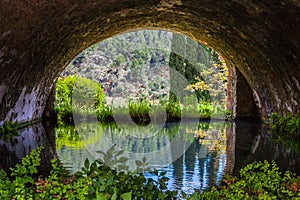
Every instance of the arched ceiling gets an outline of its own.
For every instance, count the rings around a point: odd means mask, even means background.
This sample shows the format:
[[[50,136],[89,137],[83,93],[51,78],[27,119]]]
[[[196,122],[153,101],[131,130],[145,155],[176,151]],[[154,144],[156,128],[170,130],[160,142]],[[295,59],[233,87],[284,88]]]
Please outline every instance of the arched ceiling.
[[[223,55],[227,61],[236,66],[248,82],[258,103],[259,109],[264,119],[272,112],[284,113],[300,113],[300,0],[263,0],[259,1],[233,0],[226,1],[198,0],[94,0],[87,1],[81,0],[52,0],[44,1],[0,0],[0,8],[0,120],[25,121],[41,117],[52,86],[61,71],[80,51],[104,39],[126,31],[147,28],[159,28],[179,32],[210,46]]]

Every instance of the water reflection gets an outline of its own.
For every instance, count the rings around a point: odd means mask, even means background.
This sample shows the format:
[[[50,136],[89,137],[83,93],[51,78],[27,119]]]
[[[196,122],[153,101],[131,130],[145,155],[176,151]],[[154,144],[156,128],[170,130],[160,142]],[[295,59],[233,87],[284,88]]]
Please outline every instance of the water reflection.
[[[18,135],[11,138],[7,141],[3,140],[0,140],[0,169],[4,169],[5,171],[9,171],[9,168],[16,164],[21,162],[22,158],[29,154],[33,150],[40,146],[44,146],[44,150],[41,153],[41,165],[39,169],[40,174],[45,175],[49,174],[50,166],[50,160],[54,157],[54,153],[49,142],[51,140],[47,137],[47,133],[41,123],[38,123],[31,126],[18,130]]]
[[[271,140],[267,129],[263,128],[261,124],[255,122],[243,121],[238,121],[226,124],[217,122],[210,123],[202,122],[192,122],[184,124],[173,123],[165,124],[164,128],[157,134],[152,137],[147,137],[147,132],[136,133],[140,130],[127,128],[123,129],[115,126],[102,126],[96,123],[83,123],[76,127],[61,127],[56,129],[57,138],[57,153],[62,162],[73,172],[79,170],[82,166],[84,161],[87,157],[91,160],[98,156],[95,151],[100,149],[104,151],[112,145],[116,143],[120,149],[130,152],[141,152],[145,153],[158,150],[172,139],[172,142],[169,149],[149,158],[151,165],[159,169],[159,171],[165,171],[170,179],[169,184],[169,189],[178,189],[190,193],[196,188],[202,190],[217,184],[225,173],[229,173],[237,175],[239,170],[247,164],[257,160],[275,160],[278,164],[281,170],[290,170],[300,175],[300,154],[288,148],[282,144]],[[140,134],[142,140],[138,140],[130,137],[131,133],[135,135]],[[134,154],[126,154],[133,162],[136,158]],[[58,136],[64,132],[68,132],[68,136]],[[180,154],[179,158],[173,158]],[[149,127],[153,130],[156,127]],[[169,161],[170,165],[166,165]]]
[[[238,121],[226,125],[216,122],[208,124],[204,123],[192,122],[180,125],[176,123],[165,124],[164,128],[159,131],[150,137],[147,133],[138,133],[139,129],[131,129],[127,126],[125,130],[119,127],[111,125],[107,126],[102,126],[97,123],[83,123],[76,127],[72,126],[56,127],[50,124],[45,126],[40,123],[27,127],[18,131],[18,136],[14,136],[8,141],[0,140],[0,168],[7,170],[18,162],[33,149],[35,149],[39,146],[45,146],[45,150],[42,153],[42,162],[40,170],[40,174],[48,174],[50,169],[50,160],[57,154],[62,164],[72,172],[80,170],[86,158],[92,160],[99,155],[95,154],[95,150],[104,150],[110,147],[113,143],[117,143],[118,147],[127,151],[129,156],[132,160],[136,159],[136,155],[131,152],[155,152],[170,143],[169,147],[159,154],[154,154],[148,158],[151,165],[160,169],[160,171],[166,171],[167,175],[170,179],[169,184],[169,189],[179,189],[191,193],[195,187],[202,190],[218,183],[224,173],[228,173],[237,174],[239,170],[247,164],[257,160],[275,160],[278,164],[281,170],[290,170],[300,175],[300,154],[287,147],[283,144],[275,141],[270,138],[268,127],[263,127],[258,123],[254,123],[247,121]],[[131,131],[141,135],[141,141],[130,137]],[[169,166],[164,164],[170,162]],[[154,126],[151,130],[156,130]]]
[[[126,124],[121,125],[101,125],[98,123],[82,123],[73,128],[72,126],[56,128],[56,144],[57,154],[63,164],[73,172],[79,170],[83,165],[85,158],[93,160],[101,156],[95,152],[99,150],[106,152],[114,143],[118,149],[125,150],[125,157],[130,158],[128,164],[133,171],[135,168],[135,160],[142,160],[143,156],[147,157],[148,166],[162,171],[166,171],[169,178],[169,189],[179,189],[191,194],[194,188],[202,190],[218,183],[225,171],[227,161],[226,152],[226,130],[231,127],[231,124],[222,122],[195,122],[183,123],[167,123],[162,128],[158,128],[154,125],[144,128],[126,126]]]

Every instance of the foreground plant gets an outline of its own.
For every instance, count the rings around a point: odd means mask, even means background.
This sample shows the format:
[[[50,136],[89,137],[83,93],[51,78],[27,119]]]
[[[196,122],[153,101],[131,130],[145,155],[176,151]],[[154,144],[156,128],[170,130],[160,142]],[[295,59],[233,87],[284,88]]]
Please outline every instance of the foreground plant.
[[[84,199],[88,194],[88,185],[92,184],[89,178],[81,179],[83,178],[76,179],[67,175],[63,169],[64,168],[59,167],[57,159],[52,160],[52,169],[49,176],[46,178],[35,178],[38,172],[37,168],[40,164],[40,154],[42,150],[42,146],[36,150],[33,150],[29,155],[23,158],[21,164],[17,164],[15,167],[10,169],[11,171],[9,178],[5,171],[0,171],[0,199],[16,199],[20,200],[35,199]]]
[[[57,158],[52,160],[52,169],[49,176],[45,178],[40,177],[34,178],[38,172],[37,168],[40,164],[40,155],[42,148],[32,151],[31,154],[22,159],[22,163],[17,165],[11,169],[10,178],[2,169],[0,172],[0,199],[48,199],[97,199],[102,200],[113,199],[121,199],[125,200],[138,199],[174,199],[178,192],[166,190],[166,186],[168,179],[164,177],[165,173],[158,173],[158,171],[153,171],[157,178],[155,180],[150,178],[147,180],[143,174],[130,173],[123,170],[116,170],[121,166],[126,168],[127,158],[121,156],[122,151],[116,151],[114,146],[106,152],[101,152],[104,156],[104,160],[99,159],[91,163],[86,159],[82,171],[70,176],[63,168],[59,166]],[[142,161],[136,161],[137,168],[144,168],[147,164],[145,159]],[[105,165],[104,162],[111,162],[112,167]]]
[[[137,199],[172,199],[176,197],[177,193],[176,191],[171,191],[167,190],[167,184],[168,178],[166,178],[164,172],[160,173],[156,170],[151,172],[157,177],[155,180],[151,178],[146,179],[146,177],[141,173],[133,173],[128,171],[129,167],[125,164],[129,159],[122,156],[123,152],[122,150],[117,151],[114,144],[107,152],[98,151],[99,154],[103,155],[103,159],[98,159],[91,163],[87,159],[85,162],[81,172],[75,174],[76,178],[87,178],[92,180],[92,183],[89,187],[89,194],[87,199],[99,199],[103,200],[110,199],[122,199],[126,200]],[[146,157],[141,161],[137,160],[136,162],[137,169],[141,172],[148,170],[147,166]]]
[[[81,171],[70,176],[64,169],[58,165],[57,159],[52,159],[52,170],[47,178],[37,177],[37,168],[40,162],[40,153],[42,149],[34,150],[27,157],[23,158],[22,163],[12,168],[9,177],[4,170],[0,171],[0,199],[58,199],[93,199],[106,200],[110,199],[114,200],[118,199],[125,200],[141,199],[145,200],[160,199],[177,199],[177,191],[173,191],[167,190],[167,184],[168,178],[165,177],[165,173],[160,173],[156,170],[152,171],[156,178],[147,178],[141,173],[128,173],[126,163],[129,159],[122,156],[123,151],[117,151],[114,145],[106,152],[97,152],[104,156],[91,163],[87,159]],[[228,175],[223,178],[218,187],[214,187],[203,192],[197,191],[189,197],[182,192],[183,198],[192,200],[201,199],[300,199],[300,178],[288,171],[284,173],[280,172],[274,161],[271,163],[264,161],[250,164],[240,170],[240,176],[236,177]],[[147,170],[147,161],[145,157],[142,161],[135,161],[137,169],[143,172]],[[103,163],[110,164],[108,166]]]
[[[240,177],[227,176],[223,178],[221,182],[219,187],[214,187],[202,193],[198,191],[191,195],[189,199],[193,200],[200,199],[242,199],[240,200],[249,199],[300,199],[300,178],[288,171],[283,174],[279,170],[279,169],[274,161],[271,163],[265,161],[263,162],[255,162],[246,166],[240,170]]]

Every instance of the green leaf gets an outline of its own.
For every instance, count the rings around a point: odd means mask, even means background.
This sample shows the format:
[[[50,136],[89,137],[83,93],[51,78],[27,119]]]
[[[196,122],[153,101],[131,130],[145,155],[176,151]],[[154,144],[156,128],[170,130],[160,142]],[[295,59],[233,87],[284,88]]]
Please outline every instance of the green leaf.
[[[86,159],[84,163],[84,167],[87,169],[89,169],[90,164],[88,159]]]
[[[136,160],[135,163],[137,167],[138,165],[138,167],[143,165],[143,162],[139,160]]]
[[[132,198],[132,192],[127,192],[129,193],[125,193],[121,195],[121,198],[124,200],[131,200]]]
[[[96,199],[99,200],[107,200],[107,199],[103,193],[98,193],[97,191],[96,195]]]
[[[117,191],[115,189],[113,196],[112,194],[111,200],[116,200],[117,198]]]
[[[124,152],[124,150],[122,150],[118,151],[115,155],[115,157],[117,157],[123,154]]]
[[[125,157],[121,157],[119,160],[120,163],[124,163],[128,161],[129,159]]]

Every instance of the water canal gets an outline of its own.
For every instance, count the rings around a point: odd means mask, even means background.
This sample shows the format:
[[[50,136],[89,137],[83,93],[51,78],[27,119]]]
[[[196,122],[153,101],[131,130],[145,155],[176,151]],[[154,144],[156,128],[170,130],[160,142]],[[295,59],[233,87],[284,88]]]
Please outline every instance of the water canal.
[[[115,144],[117,149],[124,150],[123,156],[129,158],[126,164],[130,166],[131,171],[135,169],[135,160],[141,160],[146,156],[148,166],[166,172],[166,176],[170,179],[167,187],[172,190],[181,190],[190,194],[196,189],[203,190],[217,184],[225,173],[237,174],[239,170],[247,164],[257,160],[276,160],[281,170],[290,170],[300,175],[300,153],[293,150],[271,138],[268,129],[259,123],[250,121],[237,121],[233,122],[217,121],[192,121],[183,123],[175,122],[165,124],[131,128],[125,124],[117,125],[110,124],[102,125],[96,122],[84,122],[74,126],[50,126],[46,124],[38,123],[20,130],[18,136],[14,136],[10,141],[0,140],[1,168],[8,170],[9,167],[20,161],[20,159],[38,146],[46,146],[42,154],[42,162],[41,173],[49,172],[49,162],[53,156],[57,156],[64,167],[73,173],[81,169],[86,158],[93,160],[102,156],[95,151],[105,151]],[[152,177],[147,172],[146,177]]]

